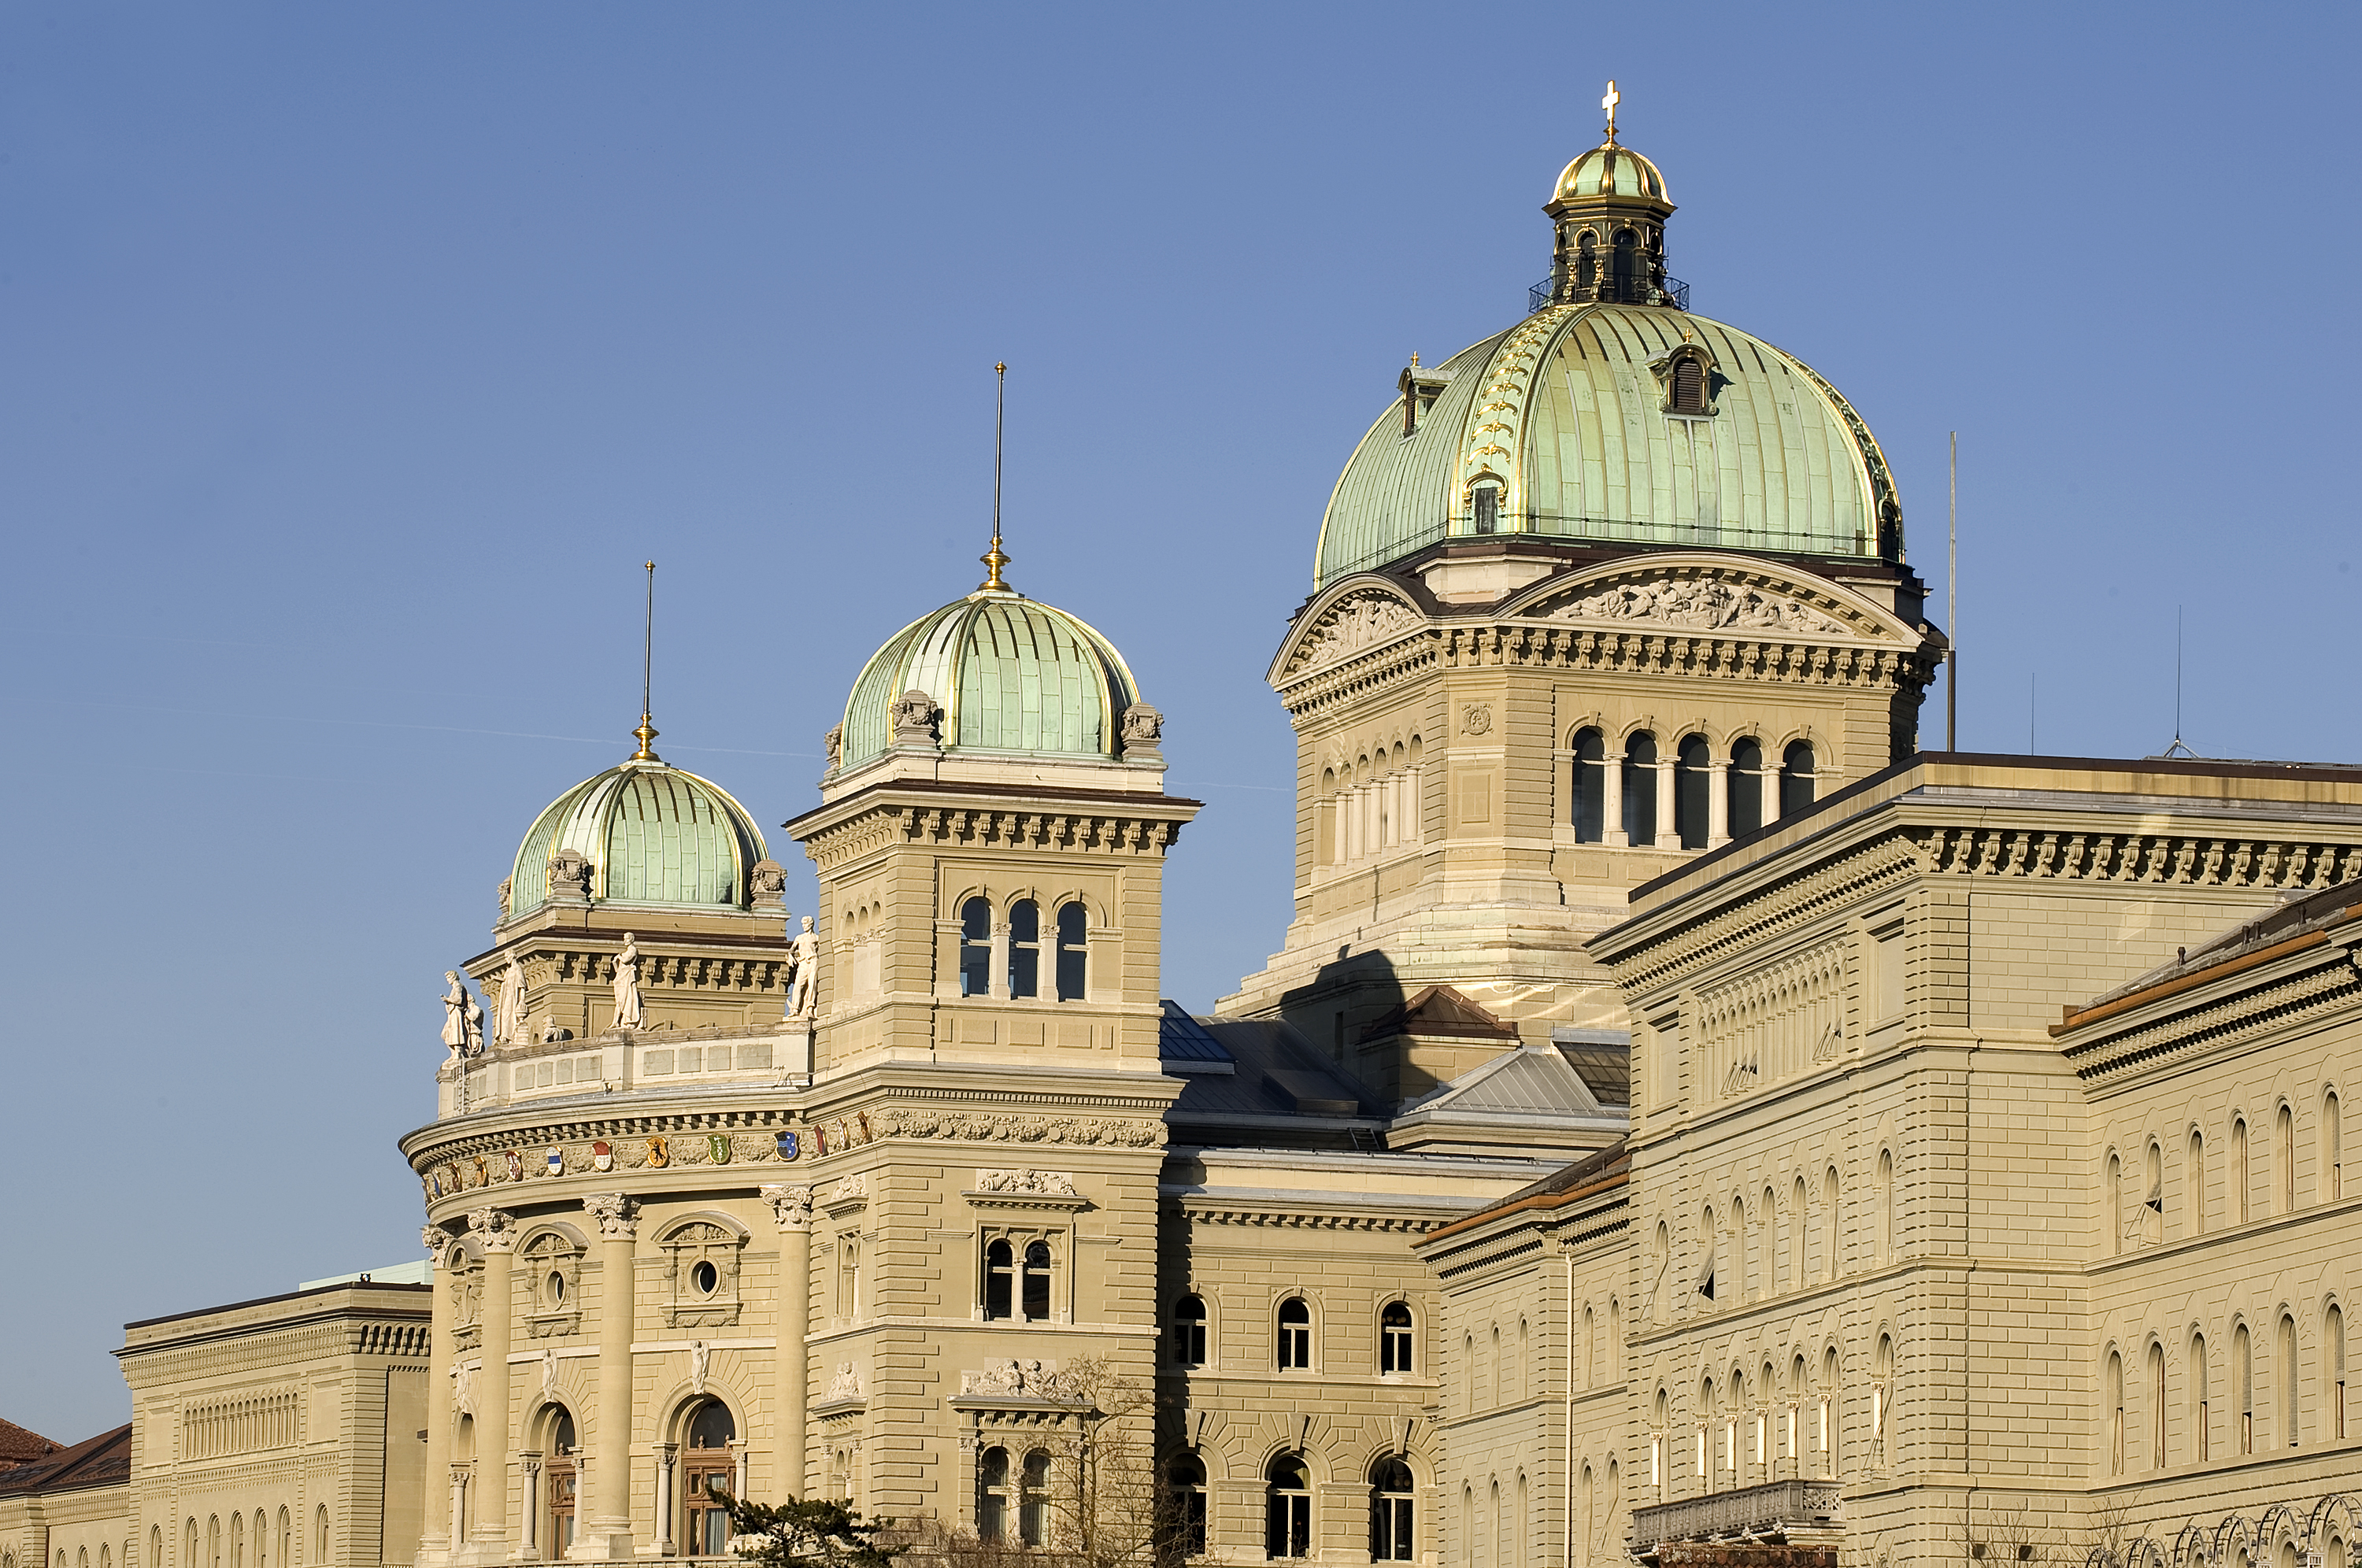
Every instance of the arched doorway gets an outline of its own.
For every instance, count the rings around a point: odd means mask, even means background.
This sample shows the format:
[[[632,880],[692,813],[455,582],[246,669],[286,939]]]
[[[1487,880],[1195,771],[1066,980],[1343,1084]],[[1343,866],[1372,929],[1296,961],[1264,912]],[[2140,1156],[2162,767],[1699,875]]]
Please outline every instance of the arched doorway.
[[[689,1412],[684,1430],[682,1474],[684,1530],[681,1550],[688,1555],[725,1557],[731,1532],[726,1500],[735,1488],[734,1420],[727,1407],[717,1399],[707,1399]]]
[[[544,1557],[553,1561],[562,1560],[575,1541],[579,1483],[577,1453],[579,1444],[575,1423],[570,1412],[559,1405],[546,1411],[546,1434],[545,1439],[544,1489],[546,1523]]]

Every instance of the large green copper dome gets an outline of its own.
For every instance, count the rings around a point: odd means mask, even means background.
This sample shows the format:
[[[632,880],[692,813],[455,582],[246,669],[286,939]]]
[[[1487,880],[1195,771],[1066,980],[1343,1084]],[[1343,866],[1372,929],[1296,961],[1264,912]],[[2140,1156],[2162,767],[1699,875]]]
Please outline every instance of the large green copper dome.
[[[936,708],[930,727],[944,750],[1113,760],[1119,754],[1121,716],[1138,699],[1136,684],[1120,654],[1106,637],[1076,616],[1005,590],[982,590],[920,618],[894,636],[868,661],[853,685],[844,717],[839,767],[851,769],[895,745],[894,704],[905,692],[923,692]]]
[[[1440,366],[1406,372],[1402,397],[1370,427],[1334,487],[1317,549],[1315,587],[1397,561],[1451,537],[1498,531],[1590,541],[1900,559],[1901,514],[1884,458],[1868,427],[1836,389],[1794,357],[1737,328],[1668,306],[1588,302],[1546,305],[1515,327],[1462,351]]]
[[[763,838],[750,815],[729,793],[710,780],[655,760],[634,761],[608,770],[569,790],[544,811],[525,835],[515,858],[509,903],[510,917],[527,912],[547,901],[549,861],[570,849],[589,862],[591,901],[747,908],[749,871],[767,856]]]

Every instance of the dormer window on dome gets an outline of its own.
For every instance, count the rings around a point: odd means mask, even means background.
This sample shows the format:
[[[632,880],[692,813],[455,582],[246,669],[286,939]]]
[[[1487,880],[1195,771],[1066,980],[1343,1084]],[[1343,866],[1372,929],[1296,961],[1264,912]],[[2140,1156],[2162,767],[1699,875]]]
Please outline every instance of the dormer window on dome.
[[[1708,418],[1716,414],[1715,395],[1726,380],[1720,374],[1712,353],[1699,343],[1687,341],[1650,364],[1661,389],[1662,412],[1678,418]]]

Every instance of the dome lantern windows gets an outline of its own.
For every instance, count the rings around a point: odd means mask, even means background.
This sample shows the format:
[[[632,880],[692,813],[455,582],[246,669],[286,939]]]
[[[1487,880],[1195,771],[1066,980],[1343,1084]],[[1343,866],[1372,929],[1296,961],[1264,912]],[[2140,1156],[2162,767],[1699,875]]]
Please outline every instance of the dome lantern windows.
[[[1734,838],[1756,832],[1763,825],[1763,754],[1760,743],[1750,736],[1738,740],[1731,747],[1728,780],[1728,832]]]
[[[1019,900],[1010,909],[1008,977],[1008,993],[1011,998],[1030,999],[1039,996],[1040,954],[1040,923],[1038,904],[1032,900]]]
[[[1071,900],[1059,908],[1056,918],[1056,943],[1055,973],[1056,998],[1060,1002],[1086,1000],[1087,972],[1087,916],[1084,904]]]
[[[1779,783],[1781,817],[1786,817],[1808,809],[1815,801],[1816,757],[1814,745],[1808,741],[1800,740],[1790,743],[1785,748]]]
[[[991,905],[984,897],[971,897],[961,907],[960,977],[962,996],[981,996],[988,993],[991,965]]]

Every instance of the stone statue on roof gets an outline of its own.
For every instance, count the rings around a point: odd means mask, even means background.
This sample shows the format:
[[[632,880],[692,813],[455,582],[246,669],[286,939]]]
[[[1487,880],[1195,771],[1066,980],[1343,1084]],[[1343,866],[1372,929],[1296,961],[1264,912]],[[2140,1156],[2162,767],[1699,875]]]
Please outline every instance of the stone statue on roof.
[[[455,1061],[465,1053],[469,1039],[467,1014],[473,1002],[466,988],[460,981],[457,971],[446,971],[447,989],[442,999],[447,1012],[441,1037]]]
[[[790,991],[787,1015],[790,1018],[811,1017],[816,1005],[816,987],[820,943],[813,928],[813,917],[804,915],[801,919],[801,929],[789,944],[789,978]]]
[[[613,961],[614,1028],[638,1030],[646,1026],[639,977],[641,959],[634,933],[626,933],[622,949]]]

